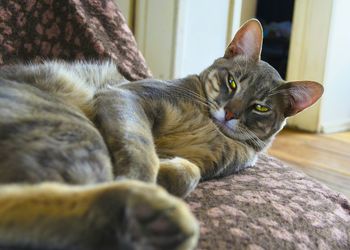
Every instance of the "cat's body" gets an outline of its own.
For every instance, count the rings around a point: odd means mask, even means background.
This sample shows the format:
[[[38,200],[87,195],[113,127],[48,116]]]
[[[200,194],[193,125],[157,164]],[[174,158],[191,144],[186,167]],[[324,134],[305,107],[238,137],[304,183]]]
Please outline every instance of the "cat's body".
[[[121,126],[111,125],[116,129],[131,137],[130,144],[141,140],[145,144],[155,144],[144,152],[142,160],[154,150],[160,159],[182,157],[196,164],[201,169],[201,178],[206,179],[216,177],[224,171],[234,172],[253,164],[257,150],[248,145],[232,139],[223,134],[210,117],[207,105],[202,103],[199,98],[205,99],[205,87],[199,77],[194,75],[171,81],[164,81],[152,79],[129,83],[122,79],[116,70],[116,65],[110,62],[98,63],[89,63],[85,62],[70,64],[62,62],[48,62],[42,65],[28,66],[4,67],[0,72],[3,78],[1,91],[2,99],[2,142],[5,143],[5,137],[18,147],[31,148],[25,141],[13,142],[31,134],[33,130],[38,130],[48,141],[41,141],[43,152],[28,152],[25,156],[20,149],[10,153],[6,150],[13,150],[13,148],[2,147],[3,161],[2,166],[7,165],[5,155],[11,155],[8,165],[15,161],[21,165],[36,165],[40,168],[51,163],[50,156],[56,147],[66,141],[82,140],[81,132],[85,126],[91,135],[87,140],[97,140],[92,143],[97,148],[87,149],[82,145],[69,149],[72,153],[66,158],[72,162],[65,162],[64,166],[79,162],[80,155],[95,157],[83,163],[105,166],[106,170],[91,170],[91,178],[75,178],[62,170],[57,170],[52,179],[39,169],[35,171],[29,167],[32,175],[36,173],[43,176],[33,177],[32,182],[59,181],[74,184],[85,184],[113,180],[111,169],[112,162],[119,165],[131,163],[115,163],[120,160],[117,154],[113,159],[107,149],[109,138],[113,138],[110,131],[102,132],[107,122],[116,123],[118,116],[125,116],[127,124]],[[21,180],[19,173],[27,171],[28,166],[24,166],[22,171],[14,171],[10,174],[16,174],[17,182]],[[0,179],[4,183],[14,181],[2,172]],[[114,109],[111,116],[106,109],[114,105],[120,105],[120,110]],[[28,156],[47,159],[42,161],[28,161]],[[75,118],[81,127],[70,126],[66,119],[73,123]],[[12,132],[21,127],[23,135]],[[106,137],[102,141],[96,128]],[[51,129],[50,134],[45,134],[45,128]],[[19,101],[26,101],[24,109]],[[125,142],[119,141],[114,142],[126,146]],[[100,154],[99,156],[92,155],[91,151]],[[30,181],[27,177],[23,177],[24,182]],[[145,131],[148,126],[152,131]],[[26,158],[21,162],[21,156]],[[58,155],[51,157],[59,159]],[[130,131],[122,131],[130,128]],[[72,150],[78,150],[75,154]]]
[[[124,115],[128,123],[121,127],[113,126],[119,130],[131,129],[122,133],[132,136],[130,143],[143,140],[143,144],[152,144],[151,138],[146,138],[144,127],[150,126],[156,153],[160,159],[182,157],[200,166],[202,178],[208,179],[217,176],[227,167],[233,167],[232,172],[248,166],[254,159],[256,151],[248,146],[233,140],[223,134],[210,118],[207,106],[188,94],[192,92],[205,99],[203,82],[195,75],[172,81],[164,81],[152,79],[129,83],[119,77],[114,64],[110,62],[98,63],[89,63],[85,62],[70,64],[62,62],[48,62],[42,65],[28,66],[4,67],[0,72],[2,77],[1,100],[1,135],[3,146],[1,151],[2,159],[0,179],[2,183],[19,182],[23,172],[32,171],[33,180],[28,179],[29,174],[23,177],[23,182],[57,181],[74,184],[86,184],[113,180],[112,162],[118,161],[118,155],[113,159],[108,151],[108,138],[112,138],[111,134],[106,134],[104,141],[99,134],[108,119],[112,124],[118,117],[109,115],[106,107],[119,104],[120,110],[117,116]],[[91,170],[91,178],[75,178],[62,170],[48,177],[41,169],[35,170],[36,166],[48,168],[52,163],[50,157],[59,159],[58,155],[51,155],[57,146],[74,142],[82,143],[82,132],[85,128],[88,131],[84,134],[95,148],[89,148],[80,144],[66,150],[71,152],[64,165],[71,165],[79,162],[78,157],[94,157],[83,163],[99,166],[100,170]],[[15,162],[24,169],[10,173],[16,175],[13,180],[6,175],[4,166]],[[38,141],[44,145],[35,152],[22,152],[26,150],[36,150],[31,147],[32,137],[39,135],[46,140]],[[29,156],[40,159],[28,160]],[[12,143],[16,148],[6,147]],[[129,103],[123,103],[123,96]],[[235,149],[240,155],[234,156]],[[147,149],[144,158],[151,149]],[[126,145],[120,141],[115,143]],[[86,171],[86,164],[83,168]],[[237,158],[237,162],[232,162]]]
[[[283,127],[286,117],[294,114],[315,102],[322,92],[318,84],[309,82],[303,84],[285,83],[271,66],[259,60],[261,45],[261,28],[258,22],[250,21],[239,31],[223,57],[199,75],[168,81],[150,79],[134,82],[126,82],[118,73],[114,64],[109,62],[100,64],[86,63],[69,64],[52,61],[42,65],[3,67],[0,71],[0,184],[23,183],[59,182],[65,184],[88,185],[88,188],[72,188],[71,194],[76,200],[69,198],[70,189],[64,185],[33,185],[27,192],[20,186],[0,187],[0,218],[10,218],[0,220],[0,243],[48,247],[66,235],[70,235],[72,239],[55,244],[57,248],[93,249],[105,239],[108,245],[101,249],[115,249],[126,243],[132,249],[191,249],[195,244],[198,232],[196,224],[187,209],[178,201],[152,185],[120,180],[124,178],[159,184],[175,195],[186,196],[202,180],[224,176],[253,165],[258,154],[268,146],[277,132]],[[49,209],[34,205],[31,218],[21,225],[25,212],[20,206],[30,207],[33,198],[42,194],[45,198],[39,199],[38,204],[52,203],[51,198],[69,212],[57,215]],[[91,231],[78,224],[79,220],[86,220],[88,225],[93,225]],[[71,219],[70,232],[62,232],[62,226]],[[150,232],[158,233],[165,232],[166,236],[160,235],[154,242]],[[83,231],[92,243],[84,242],[80,237]],[[46,197],[44,188],[50,188],[53,197]],[[103,227],[101,235],[93,233],[99,221],[98,229]],[[45,238],[39,235],[47,230],[51,234]],[[148,218],[149,227],[143,225],[144,217]],[[11,209],[18,212],[19,218],[11,213]],[[31,226],[38,228],[32,232],[27,228]],[[36,224],[40,217],[45,222]],[[108,211],[106,215],[96,211]],[[75,214],[70,214],[70,206]],[[155,198],[149,195],[154,192]]]

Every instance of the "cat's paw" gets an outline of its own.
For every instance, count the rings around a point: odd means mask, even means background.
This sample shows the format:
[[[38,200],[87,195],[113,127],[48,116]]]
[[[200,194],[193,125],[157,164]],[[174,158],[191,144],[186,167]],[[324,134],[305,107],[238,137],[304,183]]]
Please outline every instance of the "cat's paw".
[[[0,194],[0,248],[5,250],[5,246],[11,246],[15,249],[53,249],[118,250],[191,250],[195,248],[198,240],[199,230],[198,223],[184,202],[170,195],[162,187],[137,181],[125,180],[127,181],[114,182],[88,186],[72,186],[52,183],[25,186],[19,185],[0,187]]]
[[[125,205],[123,211],[123,215],[118,223],[121,227],[117,228],[118,245],[117,249],[154,250],[173,250],[171,249],[181,250],[194,249],[198,241],[199,229],[198,223],[184,202],[170,195],[161,187],[136,181],[124,181],[117,184],[114,191],[119,192],[126,187],[125,192]],[[109,195],[109,199],[113,199],[113,196]],[[111,190],[107,192],[111,194]]]
[[[161,159],[159,173],[158,171],[157,183],[165,188],[170,193],[179,197],[186,197],[197,185],[201,177],[200,170],[196,165],[189,161],[180,157],[176,157],[171,159]]]

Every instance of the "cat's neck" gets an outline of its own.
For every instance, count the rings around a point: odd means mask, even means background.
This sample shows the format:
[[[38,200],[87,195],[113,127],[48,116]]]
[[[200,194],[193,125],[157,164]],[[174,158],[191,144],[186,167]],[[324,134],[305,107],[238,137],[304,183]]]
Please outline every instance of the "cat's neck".
[[[183,78],[177,79],[172,81],[177,85],[179,85],[189,89],[190,90],[194,91],[199,94],[204,94],[204,89],[202,85],[203,85],[198,75],[192,74],[194,75],[189,75]]]

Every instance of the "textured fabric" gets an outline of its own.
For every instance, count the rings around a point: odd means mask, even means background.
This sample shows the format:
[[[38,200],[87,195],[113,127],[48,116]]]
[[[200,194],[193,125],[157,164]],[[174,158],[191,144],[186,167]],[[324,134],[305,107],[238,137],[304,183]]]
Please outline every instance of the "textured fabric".
[[[198,249],[299,249],[350,249],[350,203],[345,197],[334,192],[318,182],[270,157],[262,155],[255,167],[243,171],[237,175],[202,183],[190,196],[187,200],[196,216],[201,222],[201,238]]]
[[[109,58],[116,61],[120,72],[129,80],[147,78],[151,76],[143,57],[137,48],[134,38],[120,12],[115,5],[113,0],[29,0],[25,1],[7,0],[0,0],[0,65],[22,61],[39,61],[43,59],[62,59],[66,60],[85,59],[100,59]]]

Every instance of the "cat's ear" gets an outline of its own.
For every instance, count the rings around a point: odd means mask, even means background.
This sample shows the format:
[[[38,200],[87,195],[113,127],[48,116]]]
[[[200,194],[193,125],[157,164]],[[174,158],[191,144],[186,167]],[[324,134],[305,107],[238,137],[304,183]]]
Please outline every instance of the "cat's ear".
[[[307,108],[315,103],[322,95],[324,90],[322,85],[316,82],[310,81],[297,81],[293,82],[289,82],[283,85],[276,90],[281,94],[286,106],[285,109],[285,116],[292,116]]]
[[[242,25],[235,35],[233,39],[227,48],[224,57],[227,58],[231,58],[237,55],[243,55],[247,57],[256,61],[260,59],[262,45],[263,35],[262,27],[260,23],[257,19],[250,19]]]

